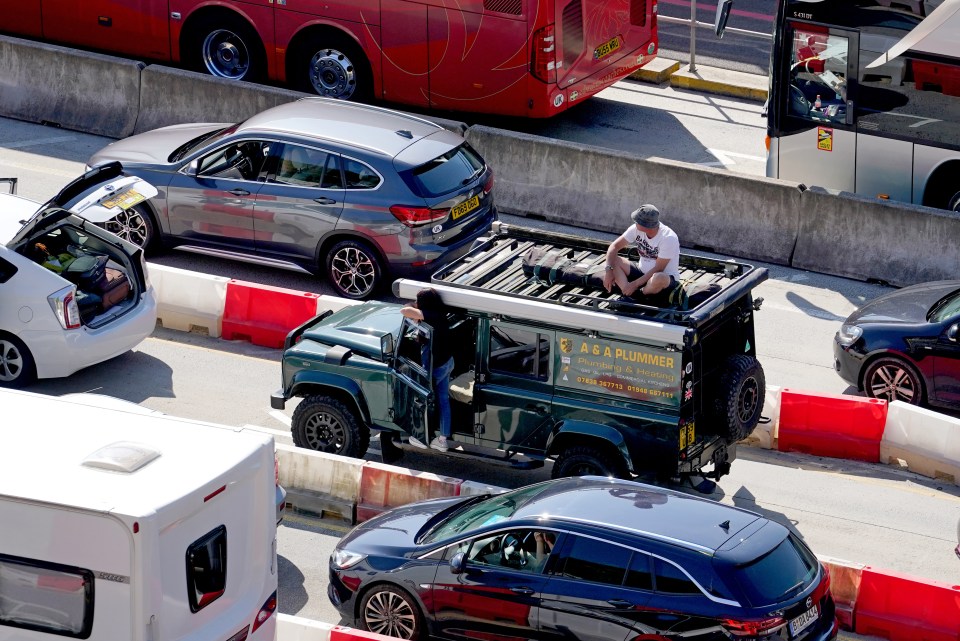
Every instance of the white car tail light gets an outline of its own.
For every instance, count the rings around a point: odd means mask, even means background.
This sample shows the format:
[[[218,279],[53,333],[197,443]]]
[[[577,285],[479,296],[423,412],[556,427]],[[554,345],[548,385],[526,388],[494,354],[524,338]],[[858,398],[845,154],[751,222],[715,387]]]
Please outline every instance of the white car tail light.
[[[81,322],[78,305],[76,299],[76,291],[75,286],[71,285],[54,293],[48,297],[48,301],[58,320],[64,329],[76,329],[81,327]]]

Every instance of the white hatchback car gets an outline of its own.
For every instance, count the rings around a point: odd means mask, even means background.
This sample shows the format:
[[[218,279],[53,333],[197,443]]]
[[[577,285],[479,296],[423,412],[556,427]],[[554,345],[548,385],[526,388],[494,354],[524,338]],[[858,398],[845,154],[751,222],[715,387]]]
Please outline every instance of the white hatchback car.
[[[156,322],[156,297],[148,279],[142,249],[97,226],[158,192],[152,186],[134,177],[123,177],[121,165],[114,163],[92,170],[70,183],[54,198],[43,205],[15,195],[15,182],[11,182],[11,194],[0,194],[0,386],[23,387],[38,378],[62,377],[130,350],[153,332]]]

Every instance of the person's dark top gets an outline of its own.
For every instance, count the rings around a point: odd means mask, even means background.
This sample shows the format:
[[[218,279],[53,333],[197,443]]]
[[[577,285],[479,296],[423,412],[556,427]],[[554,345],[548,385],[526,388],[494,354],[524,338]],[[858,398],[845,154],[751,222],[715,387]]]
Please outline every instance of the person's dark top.
[[[433,358],[433,368],[443,366],[452,357],[451,340],[451,334],[446,311],[426,310],[420,310],[424,317],[423,322],[429,324],[433,330],[432,335],[431,347]]]

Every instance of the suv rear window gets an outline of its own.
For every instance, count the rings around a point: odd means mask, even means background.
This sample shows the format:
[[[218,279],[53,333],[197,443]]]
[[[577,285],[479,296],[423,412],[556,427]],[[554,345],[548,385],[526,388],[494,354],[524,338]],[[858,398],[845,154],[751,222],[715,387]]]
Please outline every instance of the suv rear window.
[[[464,143],[458,147],[428,162],[413,169],[410,174],[413,190],[420,196],[425,198],[437,196],[457,190],[483,171],[484,163],[482,159],[468,144]]]
[[[806,588],[817,575],[819,564],[812,552],[791,534],[771,551],[751,563],[735,568],[736,579],[753,605],[758,606],[775,603],[790,597]]]

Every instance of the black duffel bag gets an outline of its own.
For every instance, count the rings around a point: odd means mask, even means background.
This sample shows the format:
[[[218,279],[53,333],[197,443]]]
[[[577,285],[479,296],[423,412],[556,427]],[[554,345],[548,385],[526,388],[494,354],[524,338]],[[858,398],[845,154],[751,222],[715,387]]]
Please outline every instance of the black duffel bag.
[[[562,283],[585,287],[602,288],[603,284],[604,263],[597,264],[595,259],[577,262],[572,259],[573,250],[567,249],[548,249],[541,247],[532,247],[523,254],[523,272],[528,276],[549,284]]]
[[[106,268],[109,258],[104,255],[87,255],[76,258],[60,275],[76,285],[78,289],[91,293],[102,291],[106,282]]]

